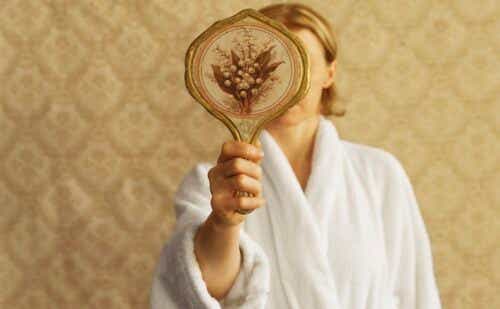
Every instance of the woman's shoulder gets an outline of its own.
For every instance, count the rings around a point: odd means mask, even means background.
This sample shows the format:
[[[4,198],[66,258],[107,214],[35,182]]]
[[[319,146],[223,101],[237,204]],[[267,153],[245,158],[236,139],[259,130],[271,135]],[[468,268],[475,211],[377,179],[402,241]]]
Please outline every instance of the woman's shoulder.
[[[388,176],[391,174],[404,172],[404,169],[399,159],[393,154],[382,148],[366,144],[363,144],[350,141],[342,140],[345,152],[349,159],[356,168],[361,169],[365,172],[373,173],[374,175],[379,177],[384,176]]]
[[[347,141],[344,141],[345,151],[349,164],[354,171],[353,175],[359,180],[359,184],[364,186],[368,192],[372,195],[375,200],[381,203],[388,199],[392,199],[403,194],[411,193],[413,189],[409,176],[400,160],[392,153],[382,148],[374,146]]]
[[[378,147],[362,144],[350,142],[345,142],[345,149],[351,166],[354,166],[357,176],[360,179],[360,183],[366,186],[367,191],[372,192],[375,199],[387,212],[392,214],[399,213],[401,209],[408,209],[412,207],[399,207],[402,205],[406,205],[411,202],[413,208],[418,208],[416,202],[412,184],[409,176],[400,160],[394,155],[388,151]]]

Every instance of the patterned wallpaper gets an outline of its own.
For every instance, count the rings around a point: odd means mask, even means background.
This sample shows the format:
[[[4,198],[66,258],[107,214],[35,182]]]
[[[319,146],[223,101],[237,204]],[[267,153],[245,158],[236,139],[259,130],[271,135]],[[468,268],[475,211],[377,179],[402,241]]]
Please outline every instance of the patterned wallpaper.
[[[198,161],[214,160],[222,142],[231,135],[190,98],[183,85],[183,59],[186,48],[196,35],[216,20],[249,6],[257,8],[271,1],[75,0],[0,0],[0,308],[147,308],[152,271],[163,243],[168,239],[175,220],[171,198],[183,175]],[[500,130],[500,2],[495,0],[327,1],[307,1],[331,21],[338,36],[339,52],[336,81],[341,103],[348,107],[345,118],[331,118],[344,139],[381,147],[398,156],[410,175],[431,237],[439,287],[445,308],[500,308],[500,248],[499,244]]]

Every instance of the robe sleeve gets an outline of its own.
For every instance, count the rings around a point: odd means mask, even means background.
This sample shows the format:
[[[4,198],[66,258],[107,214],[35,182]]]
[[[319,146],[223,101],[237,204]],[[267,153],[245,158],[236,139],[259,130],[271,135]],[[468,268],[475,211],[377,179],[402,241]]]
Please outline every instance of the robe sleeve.
[[[207,163],[199,163],[184,178],[174,197],[174,204],[176,216],[176,224],[171,238],[167,241],[162,250],[153,277],[153,281],[150,293],[150,301],[151,309],[170,308],[222,309],[239,308],[265,308],[269,292],[270,272],[268,259],[260,246],[245,233],[243,228],[240,233],[240,251],[242,255],[242,264],[238,275],[231,289],[224,299],[218,300],[211,296],[202,277],[201,271],[194,252],[194,237],[198,228],[208,216],[211,210],[209,184],[207,174],[211,166]]]
[[[388,152],[386,163],[384,187],[382,191],[382,207],[388,263],[389,267],[389,281],[392,288],[392,301],[394,308],[417,309],[440,309],[441,305],[434,272],[430,241],[419,207],[415,194],[408,176],[398,159]]]

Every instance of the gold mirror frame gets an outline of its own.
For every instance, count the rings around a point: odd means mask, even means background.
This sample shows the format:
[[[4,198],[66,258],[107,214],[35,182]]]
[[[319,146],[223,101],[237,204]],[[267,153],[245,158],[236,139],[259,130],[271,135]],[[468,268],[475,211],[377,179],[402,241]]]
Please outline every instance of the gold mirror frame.
[[[238,141],[244,141],[253,144],[263,127],[270,121],[280,116],[304,97],[308,91],[310,86],[310,62],[306,51],[300,39],[288,30],[284,24],[272,19],[253,9],[245,9],[232,16],[214,23],[198,36],[190,45],[186,53],[185,60],[185,81],[186,87],[193,98],[202,105],[211,114],[224,123],[231,133],[234,139]],[[194,83],[193,76],[193,59],[199,47],[204,41],[222,28],[226,27],[248,17],[253,18],[277,30],[291,41],[297,49],[301,59],[302,67],[301,81],[297,91],[290,100],[275,111],[260,119],[254,127],[248,127],[243,124],[244,119],[240,125],[242,133],[235,122],[223,113],[213,107],[199,92]]]

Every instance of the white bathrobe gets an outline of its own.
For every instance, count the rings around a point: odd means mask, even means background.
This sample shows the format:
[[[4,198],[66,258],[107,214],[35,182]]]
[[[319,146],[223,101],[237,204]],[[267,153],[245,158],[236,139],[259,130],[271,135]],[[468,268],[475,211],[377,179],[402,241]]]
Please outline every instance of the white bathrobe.
[[[385,150],[340,139],[336,129],[331,121],[321,116],[314,145],[312,169],[305,191],[301,187],[284,153],[270,134],[263,129],[260,138],[265,156],[262,162],[263,172],[263,194],[267,204],[249,214],[240,233],[240,248],[243,256],[241,269],[228,295],[221,302],[211,297],[203,280],[193,249],[193,241],[196,230],[211,211],[209,185],[207,174],[213,163],[199,163],[185,177],[174,197],[177,222],[174,233],[162,250],[154,275],[151,293],[151,308],[221,308],[322,309],[331,308],[354,309],[441,309],[438,290],[435,279],[429,238],[409,179],[399,160]]]

